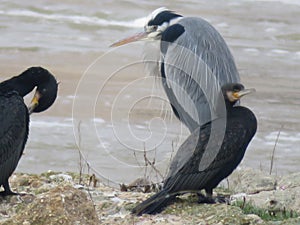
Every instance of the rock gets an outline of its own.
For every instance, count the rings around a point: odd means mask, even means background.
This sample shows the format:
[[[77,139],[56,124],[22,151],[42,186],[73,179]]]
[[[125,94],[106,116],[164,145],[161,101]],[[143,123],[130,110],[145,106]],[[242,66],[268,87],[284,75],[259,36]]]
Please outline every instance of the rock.
[[[229,189],[230,189],[235,193],[241,193],[253,194],[258,193],[262,191],[270,191],[275,190],[277,183],[275,176],[271,176],[264,173],[263,172],[251,169],[244,169],[242,170],[237,170],[232,173],[229,177],[228,179],[229,185]]]
[[[265,191],[259,193],[254,195],[248,195],[247,198],[250,201],[256,206],[263,208],[265,208],[272,212],[290,212],[291,210],[300,214],[300,187],[296,187],[294,188],[290,188],[285,190]]]
[[[258,215],[252,214],[248,214],[246,217],[250,219],[250,220],[254,222],[254,224],[264,224],[264,222]]]
[[[240,207],[223,204],[198,204],[196,195],[182,195],[176,202],[165,209],[162,213],[155,215],[134,216],[130,212],[137,204],[153,195],[155,193],[126,192],[106,186],[99,182],[96,187],[89,186],[90,176],[73,173],[61,173],[50,171],[40,175],[14,174],[11,180],[13,190],[18,192],[27,193],[22,195],[0,198],[0,225],[18,225],[61,224],[65,225],[74,224],[78,225],[93,224],[169,224],[198,224],[203,225],[243,224],[247,225],[256,224],[280,224],[296,225],[300,224],[300,218],[280,219],[280,221],[264,221],[257,215],[244,213]],[[299,199],[300,187],[300,174],[292,174],[282,177],[278,177],[278,186],[274,176],[269,176],[259,171],[247,169],[236,171],[229,179],[229,187],[234,190],[227,190],[220,188],[214,189],[214,194],[228,195],[234,193],[230,199],[245,200],[265,212],[265,211],[277,214],[284,212],[288,215],[291,211],[295,216],[300,215],[300,203]]]
[[[300,190],[300,173],[296,173],[287,175],[282,177],[275,178],[274,176],[267,175],[259,171],[255,171],[251,169],[246,169],[234,172],[229,181],[232,185],[233,192],[240,194],[231,195],[231,200],[244,200],[247,202],[251,202],[254,206],[266,209],[267,210],[272,213],[280,212],[285,213],[296,212],[300,215],[300,200],[299,196]]]
[[[13,190],[16,191],[16,192],[25,194],[29,192],[32,187],[35,189],[36,188],[38,188],[42,186],[44,181],[39,178],[38,175],[21,174],[17,176],[15,175],[11,176],[10,181],[12,187],[18,187],[18,190]]]
[[[300,187],[300,171],[299,173],[295,173],[284,176],[280,179],[279,178],[278,184],[278,188],[284,190],[288,188],[299,187]]]
[[[197,203],[191,204],[189,203],[190,208],[186,205],[186,201],[182,203],[179,203],[173,206],[174,211],[169,211],[163,212],[163,214],[167,213],[172,214],[180,214],[182,218],[192,218],[192,221],[190,221],[190,224],[203,224],[207,225],[224,224],[243,224],[247,225],[256,224],[267,224],[261,219],[257,216],[245,215],[239,207],[230,206],[225,204],[195,204]],[[188,219],[184,224],[189,224]]]
[[[72,182],[73,180],[71,176],[66,174],[52,174],[54,175],[50,175],[49,178],[51,180],[52,180],[56,182]]]
[[[97,225],[99,222],[95,210],[91,201],[87,198],[86,194],[68,185],[63,186],[54,188],[48,192],[40,195],[31,203],[22,209],[19,213],[3,223],[1,225],[26,224],[45,224],[49,225],[60,224],[66,225],[83,224]]]

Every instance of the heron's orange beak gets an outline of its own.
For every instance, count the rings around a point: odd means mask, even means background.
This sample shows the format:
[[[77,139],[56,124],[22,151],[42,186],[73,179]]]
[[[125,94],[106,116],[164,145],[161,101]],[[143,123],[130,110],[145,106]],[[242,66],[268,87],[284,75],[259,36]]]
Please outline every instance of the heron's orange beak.
[[[142,32],[138,33],[134,35],[121,40],[116,42],[109,46],[111,47],[115,47],[127,44],[133,42],[141,40],[147,38],[148,34],[145,32]]]

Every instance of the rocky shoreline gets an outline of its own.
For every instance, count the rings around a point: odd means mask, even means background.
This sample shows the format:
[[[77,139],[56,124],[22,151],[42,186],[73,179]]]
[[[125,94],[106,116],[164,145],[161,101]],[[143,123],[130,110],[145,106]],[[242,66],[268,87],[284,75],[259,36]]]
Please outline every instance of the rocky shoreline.
[[[251,169],[242,169],[234,172],[222,186],[216,189],[214,194],[230,195],[230,204],[198,204],[193,195],[189,194],[180,197],[176,203],[170,206],[160,214],[152,216],[146,215],[139,217],[131,215],[130,211],[135,205],[153,194],[130,191],[123,191],[103,185],[101,181],[92,183],[89,175],[83,175],[81,184],[79,184],[79,175],[74,173],[47,172],[39,175],[25,174],[14,174],[10,179],[12,188],[22,195],[0,198],[0,225],[62,224],[67,225],[82,224],[86,225],[109,224],[206,224],[300,224],[300,173],[291,174],[281,177],[267,175],[260,171],[255,171]],[[259,216],[253,212],[249,214],[243,209],[249,204],[270,216],[268,219]],[[277,215],[284,215],[278,220]]]

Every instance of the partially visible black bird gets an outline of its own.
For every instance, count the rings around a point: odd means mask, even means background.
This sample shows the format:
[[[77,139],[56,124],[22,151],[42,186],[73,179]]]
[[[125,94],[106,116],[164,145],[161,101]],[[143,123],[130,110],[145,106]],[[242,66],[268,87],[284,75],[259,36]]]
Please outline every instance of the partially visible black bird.
[[[236,83],[231,83],[222,86],[218,106],[219,117],[195,130],[180,147],[171,164],[169,173],[164,183],[163,189],[159,192],[135,207],[131,212],[138,215],[145,214],[155,214],[161,212],[163,209],[174,201],[177,195],[189,192],[199,192],[204,189],[206,192],[207,199],[212,199],[212,193],[214,188],[225,178],[230,175],[242,160],[247,147],[256,132],[257,126],[256,116],[248,108],[233,105],[243,96],[255,90],[251,89],[244,89],[243,85]]]
[[[54,76],[47,70],[41,67],[31,67],[19,75],[0,83],[0,162],[0,187],[3,186],[4,191],[0,192],[1,196],[17,194],[11,191],[8,180],[16,168],[24,149],[27,140],[29,129],[29,114],[35,112],[40,112],[49,108],[55,101],[57,94],[58,85]],[[27,108],[24,102],[23,97],[33,90],[36,86],[36,91],[28,109]]]

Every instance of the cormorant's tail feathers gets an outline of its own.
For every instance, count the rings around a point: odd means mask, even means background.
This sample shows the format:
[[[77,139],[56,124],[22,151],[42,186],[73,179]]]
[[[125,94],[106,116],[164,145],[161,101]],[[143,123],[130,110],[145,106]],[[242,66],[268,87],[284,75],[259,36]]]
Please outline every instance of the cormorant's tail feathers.
[[[139,216],[143,214],[156,214],[161,212],[164,208],[173,203],[176,197],[175,195],[171,195],[167,192],[164,190],[163,190],[152,196],[135,207],[132,211],[133,214],[135,214]]]

